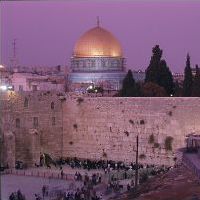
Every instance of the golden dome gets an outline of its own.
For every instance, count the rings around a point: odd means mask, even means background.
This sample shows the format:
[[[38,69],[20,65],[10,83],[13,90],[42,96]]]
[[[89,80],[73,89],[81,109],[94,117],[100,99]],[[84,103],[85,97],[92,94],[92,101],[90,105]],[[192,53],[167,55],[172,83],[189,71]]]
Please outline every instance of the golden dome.
[[[76,57],[122,57],[123,55],[121,46],[117,39],[108,31],[98,26],[96,27],[91,29],[82,35],[77,42],[75,46],[73,56]]]

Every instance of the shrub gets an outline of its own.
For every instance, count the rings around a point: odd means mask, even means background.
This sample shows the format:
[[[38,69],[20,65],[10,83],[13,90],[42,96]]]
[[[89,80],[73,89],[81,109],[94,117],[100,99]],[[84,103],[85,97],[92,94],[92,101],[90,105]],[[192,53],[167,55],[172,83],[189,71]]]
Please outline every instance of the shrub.
[[[144,154],[140,154],[139,157],[139,159],[145,159],[146,157],[146,155]]]
[[[173,137],[169,136],[167,136],[165,140],[165,149],[168,151],[172,151],[172,147]]]
[[[145,121],[144,120],[140,120],[140,125],[144,125],[145,123]]]
[[[107,157],[107,153],[105,152],[103,152],[103,157]]]
[[[129,132],[128,131],[125,131],[123,132],[127,135],[125,136],[129,136]]]
[[[73,124],[73,126],[76,130],[78,127],[78,125],[77,124]]]
[[[170,116],[172,116],[172,111],[169,111],[168,114]]]
[[[160,146],[160,144],[158,143],[154,143],[154,148],[159,148]]]
[[[79,97],[77,100],[78,104],[82,103],[84,100],[83,98]]]
[[[130,119],[129,122],[132,124],[134,124],[134,121]]]
[[[149,137],[149,142],[148,140],[149,144],[153,144],[155,142],[155,138],[153,134],[152,133]]]

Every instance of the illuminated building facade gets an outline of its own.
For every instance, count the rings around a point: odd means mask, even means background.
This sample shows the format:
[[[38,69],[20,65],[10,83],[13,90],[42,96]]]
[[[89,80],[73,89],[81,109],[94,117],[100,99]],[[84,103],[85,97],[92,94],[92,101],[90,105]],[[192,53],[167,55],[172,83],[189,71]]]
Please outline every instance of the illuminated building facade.
[[[71,90],[80,89],[85,90],[88,86],[92,84],[98,86],[100,86],[105,89],[110,90],[118,90],[122,87],[122,82],[125,76],[125,61],[120,43],[118,41],[110,32],[99,26],[99,22],[96,27],[91,29],[82,35],[75,45],[73,53],[71,60],[71,71],[69,74],[69,81]]]

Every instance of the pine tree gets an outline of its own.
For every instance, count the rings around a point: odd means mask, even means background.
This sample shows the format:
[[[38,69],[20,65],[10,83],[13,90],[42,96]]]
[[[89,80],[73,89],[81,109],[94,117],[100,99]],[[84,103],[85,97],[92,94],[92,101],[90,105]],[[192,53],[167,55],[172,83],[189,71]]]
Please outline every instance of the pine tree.
[[[168,96],[174,93],[174,88],[173,77],[171,72],[167,65],[166,61],[165,60],[161,60],[162,54],[163,51],[160,49],[159,45],[156,45],[152,50],[153,55],[152,56],[150,62],[150,64],[147,69],[146,72],[145,82],[151,82],[156,84],[164,88],[165,89]]]
[[[120,96],[125,97],[130,97],[137,96],[135,81],[133,77],[132,71],[130,70],[129,70],[126,76],[123,81],[123,85],[121,90],[120,92]]]
[[[192,96],[196,97],[200,97],[200,70],[197,64],[196,67],[196,72],[193,83]]]
[[[193,80],[192,71],[190,65],[190,58],[189,54],[187,54],[187,58],[186,65],[184,72],[183,90],[183,96],[188,97],[190,97],[192,94]]]

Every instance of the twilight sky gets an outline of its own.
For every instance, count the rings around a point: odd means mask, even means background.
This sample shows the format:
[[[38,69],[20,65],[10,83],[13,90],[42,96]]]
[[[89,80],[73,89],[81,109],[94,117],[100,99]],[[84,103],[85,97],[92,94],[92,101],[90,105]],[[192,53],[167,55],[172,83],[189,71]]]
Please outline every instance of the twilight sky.
[[[96,16],[100,16],[100,25],[113,33],[118,39],[122,45],[125,58],[127,58],[127,68],[136,69],[145,69],[148,65],[150,60],[152,47],[158,43],[163,50],[163,56],[173,72],[182,72],[185,66],[186,55],[188,51],[191,56],[191,65],[200,64],[200,1],[169,1],[165,0],[160,1],[150,0],[141,1],[131,0],[133,1],[123,0],[119,1],[109,0],[105,1],[101,0],[74,0],[69,1],[64,1],[5,1],[1,2],[1,64],[9,65],[12,54],[12,42],[15,37],[17,40],[17,53],[20,64],[26,66],[43,65],[47,66],[62,65],[69,65],[71,56],[75,42],[84,32],[96,25]]]

